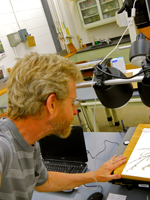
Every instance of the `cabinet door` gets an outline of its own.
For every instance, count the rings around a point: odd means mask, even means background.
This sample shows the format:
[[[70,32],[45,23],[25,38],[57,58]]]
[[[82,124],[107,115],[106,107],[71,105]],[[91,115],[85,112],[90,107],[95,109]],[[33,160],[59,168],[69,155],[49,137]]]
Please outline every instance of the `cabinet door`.
[[[80,16],[82,24],[84,28],[90,28],[92,23],[96,22],[99,22],[100,20],[100,12],[98,8],[98,4],[96,3],[99,3],[95,0],[81,0],[83,1],[78,1],[77,4],[78,9]]]
[[[90,28],[102,25],[113,22],[116,20],[116,16],[115,18],[116,13],[122,5],[121,0],[81,0],[77,1],[77,6],[79,13],[81,21],[83,28],[87,29]]]
[[[100,5],[102,13],[102,17],[103,19],[107,19],[110,18],[115,17],[116,13],[119,9],[120,8],[119,1],[120,0],[99,0]]]

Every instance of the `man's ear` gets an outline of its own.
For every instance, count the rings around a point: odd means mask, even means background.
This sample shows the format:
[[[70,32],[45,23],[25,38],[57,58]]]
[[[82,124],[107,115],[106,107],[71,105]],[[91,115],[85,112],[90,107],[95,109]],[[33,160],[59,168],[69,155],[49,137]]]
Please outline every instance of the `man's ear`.
[[[52,94],[51,93],[47,99],[46,104],[47,109],[51,116],[52,115],[54,114],[56,110],[58,105],[57,106],[58,102],[56,95],[53,93]]]

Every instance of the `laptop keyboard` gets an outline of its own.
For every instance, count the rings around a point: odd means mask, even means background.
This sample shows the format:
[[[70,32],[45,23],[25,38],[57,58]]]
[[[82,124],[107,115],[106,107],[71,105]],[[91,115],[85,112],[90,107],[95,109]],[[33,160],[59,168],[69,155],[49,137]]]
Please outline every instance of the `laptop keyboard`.
[[[68,173],[83,173],[85,170],[85,166],[82,165],[82,164],[79,166],[66,165],[56,164],[52,164],[48,162],[46,162],[44,163],[48,171],[54,171]]]

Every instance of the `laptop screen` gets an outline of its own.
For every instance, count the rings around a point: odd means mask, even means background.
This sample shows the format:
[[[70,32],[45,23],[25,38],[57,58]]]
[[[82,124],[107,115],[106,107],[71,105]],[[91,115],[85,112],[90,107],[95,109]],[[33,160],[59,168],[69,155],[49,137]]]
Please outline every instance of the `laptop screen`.
[[[60,138],[54,135],[47,136],[39,141],[42,156],[44,160],[46,159],[61,160],[65,161],[65,160],[69,161],[86,162],[88,161],[85,143],[82,127],[78,126],[72,126],[71,133],[69,137],[64,139],[65,138]]]

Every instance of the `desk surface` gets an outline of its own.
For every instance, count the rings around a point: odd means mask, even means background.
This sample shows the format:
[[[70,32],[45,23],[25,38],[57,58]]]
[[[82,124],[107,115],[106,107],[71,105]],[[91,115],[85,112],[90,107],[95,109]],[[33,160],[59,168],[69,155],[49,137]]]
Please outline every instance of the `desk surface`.
[[[119,155],[123,153],[123,152],[126,147],[126,146],[121,145],[118,149],[118,145],[111,143],[105,141],[107,140],[123,144],[123,141],[128,140],[131,138],[134,132],[135,128],[130,128],[128,132],[124,135],[123,133],[111,132],[105,132],[95,133],[95,137],[93,132],[88,132],[84,133],[86,145],[87,150],[89,150],[93,156],[104,149],[106,144],[106,148],[105,151],[98,155],[96,159],[96,169],[115,154]],[[55,192],[57,193],[39,193],[35,191],[34,191],[32,200],[51,200],[49,199],[56,200],[65,200],[69,199],[80,200],[87,200],[87,199],[92,193],[101,191],[100,187],[94,190],[89,190],[81,186],[80,186],[78,190],[71,193]],[[113,183],[98,183],[99,186],[100,184],[103,188],[103,193],[104,195],[103,200],[106,200],[109,193],[111,193],[120,194],[128,196],[126,200],[135,200],[133,199],[140,200],[146,200],[146,198],[147,194],[150,198],[150,191],[149,189],[141,188],[133,188],[132,190],[128,190],[125,186],[115,185],[111,184]],[[94,165],[95,161],[88,155],[88,169],[90,170],[94,170]],[[96,152],[95,154],[94,145],[94,141],[96,141]],[[88,189],[92,189],[94,188],[90,188]],[[91,185],[93,184],[88,184]]]
[[[105,151],[98,155],[96,159],[96,169],[113,156],[118,146],[117,144],[107,142],[104,140],[108,140],[114,142],[120,143],[124,135],[123,133],[113,132],[107,132],[95,133],[95,140],[94,137],[94,133],[92,132],[87,132],[85,133],[84,133],[86,145],[86,149],[89,150],[92,155],[93,156],[100,152],[101,151],[103,150]],[[53,200],[59,200],[59,199],[63,200],[70,199],[83,200],[87,200],[87,199],[92,193],[101,191],[101,189],[99,186],[98,188],[94,190],[91,187],[87,189],[82,186],[80,186],[78,190],[71,193],[55,192],[57,193],[39,193],[35,191],[34,191],[32,200],[42,200],[40,199],[48,200],[52,199]],[[103,188],[104,199],[106,199],[108,195],[110,189],[112,185],[112,183],[99,183]],[[95,160],[91,158],[89,154],[88,155],[88,169],[90,170],[94,170],[95,168]],[[94,143],[96,140],[96,151],[95,153]],[[106,148],[105,150],[104,149],[106,144]],[[90,184],[88,185],[92,185],[94,184]]]

